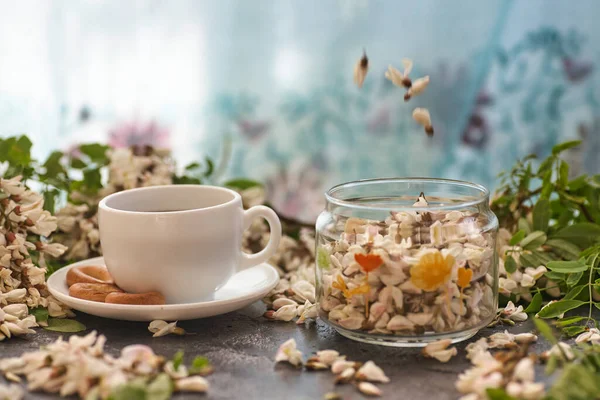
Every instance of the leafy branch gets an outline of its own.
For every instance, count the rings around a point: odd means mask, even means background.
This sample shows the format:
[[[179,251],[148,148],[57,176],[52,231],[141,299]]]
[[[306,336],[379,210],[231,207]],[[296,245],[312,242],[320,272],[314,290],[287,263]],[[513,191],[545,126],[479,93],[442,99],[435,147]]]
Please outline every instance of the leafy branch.
[[[513,233],[509,242],[510,248],[503,254],[505,270],[509,278],[521,270],[535,269],[542,265],[547,269],[542,280],[548,282],[549,287],[529,286],[532,297],[526,312],[537,313],[538,318],[558,318],[556,324],[567,334],[571,336],[581,333],[591,326],[597,325],[592,312],[595,307],[600,309],[600,291],[600,281],[598,273],[600,258],[600,175],[590,176],[582,175],[569,180],[569,164],[560,157],[565,151],[579,145],[579,140],[556,145],[547,158],[539,162],[533,155],[517,162],[511,170],[501,174],[501,185],[492,203],[492,208],[500,220],[500,225]],[[560,299],[541,307],[550,287],[560,291]],[[564,313],[576,310],[586,307],[587,317],[564,318]]]

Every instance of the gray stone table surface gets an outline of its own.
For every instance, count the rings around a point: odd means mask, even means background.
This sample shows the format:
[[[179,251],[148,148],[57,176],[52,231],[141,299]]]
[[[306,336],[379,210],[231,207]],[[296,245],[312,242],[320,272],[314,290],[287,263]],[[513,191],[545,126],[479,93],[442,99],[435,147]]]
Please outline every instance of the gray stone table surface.
[[[306,356],[321,349],[334,349],[347,356],[349,360],[361,361],[374,360],[391,379],[391,383],[379,385],[384,393],[383,399],[432,400],[456,399],[460,396],[453,386],[459,373],[470,366],[463,353],[466,343],[458,344],[459,354],[448,363],[443,363],[422,357],[419,348],[395,348],[359,343],[343,337],[321,321],[304,326],[292,323],[266,321],[262,316],[265,308],[260,301],[242,310],[215,317],[190,321],[181,321],[178,325],[194,335],[180,336],[171,335],[154,339],[147,329],[148,323],[111,320],[78,313],[77,319],[86,325],[88,330],[96,330],[107,336],[106,352],[116,356],[125,345],[141,343],[151,346],[157,354],[170,357],[179,349],[185,350],[187,364],[195,355],[203,355],[209,358],[215,367],[215,373],[208,377],[211,386],[208,394],[177,394],[173,399],[193,399],[197,398],[216,399],[322,399],[325,393],[335,391],[347,400],[365,398],[351,385],[334,386],[333,376],[329,371],[311,372],[296,369],[286,364],[275,364],[273,360],[278,346],[291,337],[295,338],[299,348]],[[0,357],[17,356],[54,340],[61,334],[39,329],[35,335],[0,342]],[[533,327],[529,321],[509,330],[514,333],[530,331]],[[48,399],[54,396],[38,393],[27,393],[25,399]],[[506,327],[487,328],[470,340],[475,340],[481,335],[487,335]],[[533,349],[540,351],[548,348],[548,344],[541,341]]]

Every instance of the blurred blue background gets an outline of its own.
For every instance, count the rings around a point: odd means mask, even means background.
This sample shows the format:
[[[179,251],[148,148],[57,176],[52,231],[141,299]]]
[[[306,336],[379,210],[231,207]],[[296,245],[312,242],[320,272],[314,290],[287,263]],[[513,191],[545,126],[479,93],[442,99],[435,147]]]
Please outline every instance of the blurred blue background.
[[[284,214],[309,220],[321,210],[323,190],[334,184],[354,179],[387,176],[435,176],[475,181],[494,188],[497,173],[528,153],[544,156],[558,141],[581,138],[586,144],[569,154],[573,173],[600,172],[600,47],[599,1],[593,0],[564,1],[558,0],[415,1],[395,0],[230,0],[124,1],[76,0],[20,1],[0,0],[0,135],[28,133],[34,142],[34,154],[40,158],[57,148],[65,150],[81,142],[105,141],[117,146],[144,143],[170,147],[181,164],[208,156],[220,158],[224,148],[230,151],[229,177],[249,177],[266,182],[271,202]],[[429,90],[406,105],[401,91],[383,78],[388,63],[400,67],[403,56],[415,60],[414,76],[431,75]],[[437,134],[430,140],[410,115],[415,106],[429,107]],[[363,89],[352,84],[352,70],[364,47],[372,63]]]

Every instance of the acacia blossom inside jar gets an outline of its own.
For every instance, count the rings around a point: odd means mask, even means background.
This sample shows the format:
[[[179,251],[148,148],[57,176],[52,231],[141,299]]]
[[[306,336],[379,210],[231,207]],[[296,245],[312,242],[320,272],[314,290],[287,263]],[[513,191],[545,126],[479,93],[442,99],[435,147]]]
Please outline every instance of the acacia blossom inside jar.
[[[356,340],[394,346],[422,346],[439,339],[451,339],[455,342],[467,339],[489,323],[496,315],[498,283],[497,256],[495,249],[498,220],[489,207],[489,191],[480,185],[459,181],[425,178],[396,178],[356,181],[335,186],[326,193],[326,209],[320,215],[316,223],[317,285],[317,299],[320,317],[343,335]]]

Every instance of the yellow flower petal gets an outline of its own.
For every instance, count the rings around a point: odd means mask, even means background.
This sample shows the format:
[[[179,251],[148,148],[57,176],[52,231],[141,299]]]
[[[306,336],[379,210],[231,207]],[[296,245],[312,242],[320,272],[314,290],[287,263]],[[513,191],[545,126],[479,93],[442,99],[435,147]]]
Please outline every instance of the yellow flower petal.
[[[435,252],[426,253],[420,258],[419,262],[410,269],[411,281],[416,287],[426,291],[434,291],[449,281],[451,274],[453,264],[454,265],[455,259],[450,255],[443,257],[440,251],[436,250]]]

